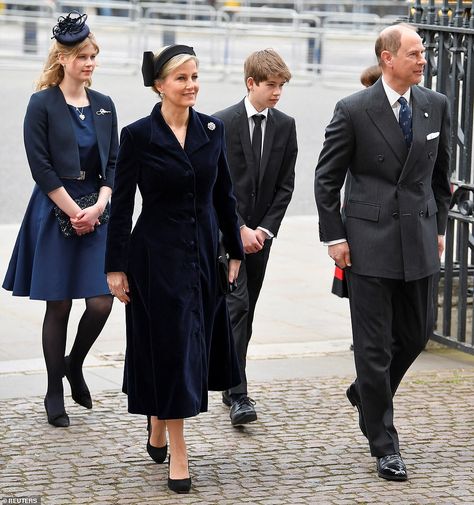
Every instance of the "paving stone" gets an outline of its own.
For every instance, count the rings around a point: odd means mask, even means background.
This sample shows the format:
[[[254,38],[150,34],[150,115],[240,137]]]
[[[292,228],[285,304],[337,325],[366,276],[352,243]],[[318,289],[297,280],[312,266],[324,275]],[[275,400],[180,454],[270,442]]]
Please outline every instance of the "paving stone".
[[[179,497],[179,505],[237,505],[241,504],[268,505],[328,505],[393,503],[404,505],[474,503],[472,468],[474,464],[474,441],[469,429],[474,418],[474,371],[457,370],[453,372],[418,372],[404,379],[396,398],[396,420],[410,479],[407,483],[391,483],[378,478],[364,438],[359,432],[356,414],[343,395],[350,378],[339,377],[267,382],[252,385],[252,394],[258,401],[259,421],[243,429],[233,429],[228,419],[228,409],[223,408],[219,395],[210,394],[210,413],[186,421],[186,430],[194,488],[188,496]],[[56,429],[47,424],[42,406],[42,398],[3,400],[2,407],[8,414],[1,426],[0,450],[3,466],[0,476],[1,498],[34,494],[42,496],[42,505],[119,504],[146,504],[176,505],[177,497],[166,488],[167,466],[153,464],[146,453],[146,433],[144,417],[127,415],[125,396],[117,391],[108,391],[94,396],[94,409],[88,412],[74,404],[67,407],[73,425],[68,429]],[[23,433],[30,433],[26,445]],[[274,401],[276,391],[280,402]]]

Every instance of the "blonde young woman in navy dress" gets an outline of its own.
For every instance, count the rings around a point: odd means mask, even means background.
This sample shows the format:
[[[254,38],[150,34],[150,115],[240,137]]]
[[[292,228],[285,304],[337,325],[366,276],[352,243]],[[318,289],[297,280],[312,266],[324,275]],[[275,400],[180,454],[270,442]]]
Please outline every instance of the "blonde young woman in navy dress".
[[[3,285],[15,295],[47,301],[42,331],[42,341],[48,379],[47,391],[44,403],[49,424],[58,427],[68,427],[70,422],[64,406],[63,375],[69,380],[73,400],[86,408],[92,408],[92,399],[82,372],[83,361],[102,329],[110,313],[113,298],[110,294],[103,269],[107,226],[103,214],[108,204],[113,184],[115,163],[118,146],[117,123],[114,105],[110,97],[89,89],[99,47],[85,22],[87,16],[74,12],[58,19],[58,23],[53,29],[53,43],[35,94],[30,98],[24,122],[24,139],[29,165],[36,184],[20,229]],[[85,299],[85,309],[78,326],[75,340],[69,355],[65,357],[67,326],[73,299]],[[69,227],[70,236],[66,238],[55,215],[63,211],[63,226]],[[88,200],[87,206],[83,209],[75,200]]]

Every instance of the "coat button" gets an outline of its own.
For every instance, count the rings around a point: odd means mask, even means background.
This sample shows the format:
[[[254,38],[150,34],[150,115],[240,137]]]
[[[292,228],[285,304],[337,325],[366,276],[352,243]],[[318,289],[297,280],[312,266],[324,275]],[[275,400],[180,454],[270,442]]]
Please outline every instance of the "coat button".
[[[380,155],[377,156],[378,161],[384,161],[384,156],[380,154]]]
[[[191,217],[190,220],[191,223],[195,223],[195,218],[193,217]]]
[[[190,192],[189,191],[186,196],[191,199],[192,198],[194,197],[194,193]]]
[[[419,215],[420,217],[424,217],[425,216],[425,212],[423,211],[419,211]]]
[[[394,212],[393,211],[392,216],[394,219],[398,219],[399,218],[399,214],[398,212]]]
[[[253,191],[251,194],[251,197],[255,197],[255,193]]]

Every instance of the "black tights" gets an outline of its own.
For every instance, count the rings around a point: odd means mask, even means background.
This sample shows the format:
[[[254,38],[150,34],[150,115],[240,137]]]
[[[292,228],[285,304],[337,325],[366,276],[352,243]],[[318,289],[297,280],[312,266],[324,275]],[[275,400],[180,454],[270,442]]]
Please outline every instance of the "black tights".
[[[62,412],[64,408],[64,402],[62,378],[65,374],[64,365],[67,331],[67,326],[72,305],[72,300],[64,300],[60,301],[46,301],[46,311],[43,324],[42,342],[48,377],[48,386],[47,391],[49,412]],[[87,354],[103,328],[112,308],[113,297],[109,295],[86,298],[86,308],[79,323],[75,340],[70,353],[71,374],[82,378],[82,364]]]

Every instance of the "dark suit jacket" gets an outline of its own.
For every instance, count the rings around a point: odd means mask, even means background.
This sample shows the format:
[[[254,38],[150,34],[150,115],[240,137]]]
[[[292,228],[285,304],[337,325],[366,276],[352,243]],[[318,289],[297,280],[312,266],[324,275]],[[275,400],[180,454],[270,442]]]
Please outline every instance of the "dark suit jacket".
[[[326,137],[315,172],[315,194],[319,215],[320,239],[326,242],[347,237],[351,253],[352,271],[359,274],[389,278],[403,278],[408,281],[428,276],[439,270],[439,260],[436,235],[445,233],[450,197],[450,188],[448,175],[450,156],[449,138],[450,126],[448,101],[444,95],[419,86],[413,86],[411,90],[411,104],[413,112],[413,140],[411,148],[408,152],[401,130],[387,98],[381,79],[373,85],[338,102],[333,118],[326,130]],[[343,211],[341,216],[340,203],[340,191],[347,173],[347,180]]]
[[[28,105],[24,123],[24,140],[26,152],[33,178],[44,193],[47,194],[63,185],[60,179],[74,179],[80,176],[80,165],[79,150],[74,132],[69,110],[61,90],[57,85],[32,94]],[[115,164],[118,147],[117,118],[114,105],[110,97],[90,89],[86,89],[90,103],[97,135],[98,146],[101,162],[101,184],[113,187]],[[108,112],[97,114],[101,109]]]
[[[297,145],[295,121],[289,116],[275,109],[269,109],[265,132],[258,187],[254,175],[255,169],[249,131],[248,120],[243,100],[237,104],[213,114],[224,122],[226,134],[227,157],[238,205],[239,222],[240,226],[246,225],[253,229],[259,226],[269,230],[276,236],[292,195],[295,175],[294,169],[297,155]]]

